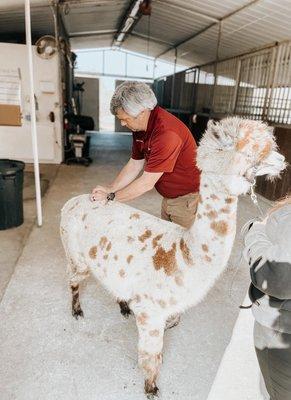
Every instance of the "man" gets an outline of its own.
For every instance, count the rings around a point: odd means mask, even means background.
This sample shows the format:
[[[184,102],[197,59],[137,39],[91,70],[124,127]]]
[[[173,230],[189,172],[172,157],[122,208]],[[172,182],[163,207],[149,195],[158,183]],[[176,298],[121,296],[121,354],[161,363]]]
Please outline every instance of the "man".
[[[157,100],[153,92],[147,84],[139,82],[131,82],[127,81],[118,86],[111,100],[111,113],[119,118],[122,126],[126,126],[132,131],[133,137],[131,158],[116,178],[108,187],[98,186],[92,191],[91,200],[111,200],[115,199],[120,202],[126,202],[140,196],[154,187],[163,197],[161,215],[162,219],[171,221],[187,228],[194,222],[198,199],[200,173],[196,166],[196,144],[188,128],[178,119],[157,105]],[[142,170],[142,175],[138,177]]]

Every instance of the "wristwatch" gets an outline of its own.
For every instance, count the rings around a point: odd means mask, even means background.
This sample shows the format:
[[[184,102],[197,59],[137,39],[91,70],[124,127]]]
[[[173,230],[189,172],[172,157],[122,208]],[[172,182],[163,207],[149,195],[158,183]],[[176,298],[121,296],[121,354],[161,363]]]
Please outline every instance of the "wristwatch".
[[[115,193],[113,192],[109,193],[107,196],[107,200],[109,201],[113,201],[115,198]]]

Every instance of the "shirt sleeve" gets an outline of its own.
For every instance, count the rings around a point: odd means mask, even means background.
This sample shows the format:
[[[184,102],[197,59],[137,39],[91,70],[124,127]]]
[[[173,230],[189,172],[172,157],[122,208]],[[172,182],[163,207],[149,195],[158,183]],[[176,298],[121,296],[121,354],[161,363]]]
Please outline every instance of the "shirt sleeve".
[[[144,159],[144,154],[140,150],[135,139],[133,137],[132,146],[131,158],[135,160],[139,160]]]
[[[148,172],[172,172],[180,152],[183,144],[181,139],[176,133],[171,131],[160,133],[156,133],[150,144],[150,151],[149,158],[146,164],[145,171]]]

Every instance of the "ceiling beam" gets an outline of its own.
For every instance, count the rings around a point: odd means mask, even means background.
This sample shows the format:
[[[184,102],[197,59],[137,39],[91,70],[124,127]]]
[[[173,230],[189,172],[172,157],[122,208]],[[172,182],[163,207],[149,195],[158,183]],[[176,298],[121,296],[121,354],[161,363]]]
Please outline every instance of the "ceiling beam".
[[[99,36],[114,34],[118,31],[114,30],[95,30],[97,31],[93,31],[75,32],[71,32],[69,35],[70,38],[79,37],[95,36],[95,35]]]
[[[167,49],[159,54],[155,59],[155,60],[164,55],[170,51],[177,48],[186,43],[192,40],[198,36],[205,32],[214,26],[227,19],[244,10],[252,6],[262,0],[253,0],[248,3],[243,6],[242,6],[230,13],[219,19],[215,22],[212,23],[203,29],[199,31],[187,38],[182,41],[179,42],[172,46],[171,46]]]
[[[143,14],[140,10],[140,5],[146,0],[132,0],[129,7],[124,14],[121,19],[121,22],[115,35],[112,42],[112,46],[116,47],[120,47],[125,39],[126,35],[131,32],[134,27]]]
[[[148,35],[140,33],[138,32],[134,31],[130,33],[128,33],[132,36],[141,38],[146,40],[150,40],[151,42],[160,44],[165,45],[174,45],[173,43],[165,41],[161,39],[157,39],[157,38],[150,36],[146,36]]]

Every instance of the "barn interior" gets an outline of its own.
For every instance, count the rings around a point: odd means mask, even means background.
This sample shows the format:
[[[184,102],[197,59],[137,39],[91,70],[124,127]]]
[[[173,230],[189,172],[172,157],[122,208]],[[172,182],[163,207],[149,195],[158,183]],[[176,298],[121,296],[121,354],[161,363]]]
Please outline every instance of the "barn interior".
[[[85,193],[90,193],[94,186],[111,182],[131,155],[131,132],[124,128],[109,112],[110,99],[116,87],[126,80],[144,81],[152,87],[160,105],[187,124],[198,145],[210,119],[218,120],[232,115],[266,122],[273,127],[279,150],[290,164],[291,157],[291,5],[289,0],[226,0],[222,3],[214,0],[1,0],[0,7],[0,158],[25,162],[23,192],[24,220],[19,226],[0,230],[0,311],[1,315],[0,344],[1,351],[0,386],[1,399],[69,399],[135,400],[144,399],[141,374],[137,364],[137,334],[134,318],[124,320],[111,296],[92,277],[81,292],[85,318],[77,321],[70,315],[70,297],[66,276],[66,263],[59,235],[60,210],[69,198]],[[252,344],[252,317],[249,310],[239,310],[239,305],[248,302],[249,270],[242,258],[243,239],[240,231],[245,222],[265,212],[277,200],[287,195],[291,186],[291,174],[289,166],[279,180],[269,181],[262,177],[258,178],[255,187],[259,208],[247,194],[239,199],[236,239],[227,268],[203,301],[183,315],[180,325],[165,334],[164,359],[160,380],[160,399],[224,400],[237,398],[238,389],[243,393],[241,399],[264,399],[264,390]],[[154,189],[128,204],[159,217],[161,196]],[[29,63],[29,50],[32,56],[32,68]],[[28,40],[28,31],[31,36],[31,47]]]

